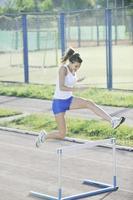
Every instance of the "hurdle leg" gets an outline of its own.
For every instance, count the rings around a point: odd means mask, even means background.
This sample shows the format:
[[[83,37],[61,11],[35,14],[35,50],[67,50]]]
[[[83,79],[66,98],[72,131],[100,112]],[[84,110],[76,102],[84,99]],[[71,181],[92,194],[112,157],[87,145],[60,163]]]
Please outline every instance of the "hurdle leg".
[[[113,185],[115,189],[117,186],[116,173],[116,139],[114,138],[112,138],[112,143],[113,147],[112,145],[113,151]]]
[[[108,192],[115,191],[118,189],[117,183],[116,180],[116,142],[115,138],[112,138],[112,143],[113,159],[113,181],[112,185],[111,185],[104,183],[93,180],[89,180],[89,179],[83,181],[83,184],[90,185],[96,187],[101,188],[101,189],[93,191],[87,193],[79,194],[81,195],[76,195],[75,198],[71,196],[70,200],[71,199],[79,198],[83,197],[82,198],[96,195]]]
[[[61,200],[62,198],[62,149],[58,149],[57,153],[58,155],[58,200]]]

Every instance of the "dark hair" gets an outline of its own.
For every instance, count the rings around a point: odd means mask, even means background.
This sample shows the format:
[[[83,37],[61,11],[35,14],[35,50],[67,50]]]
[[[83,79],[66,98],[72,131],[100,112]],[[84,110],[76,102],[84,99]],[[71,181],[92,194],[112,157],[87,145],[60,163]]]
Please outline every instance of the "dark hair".
[[[68,61],[66,60],[70,59],[71,56],[75,53],[74,49],[70,48],[69,48],[65,55],[62,57],[62,63]]]
[[[65,55],[64,55],[62,59],[62,63],[66,62],[69,58],[69,61],[73,63],[75,62],[82,63],[82,60],[79,53],[75,53],[74,49],[73,48],[69,48]]]
[[[83,60],[81,58],[79,53],[74,53],[69,59],[70,62],[74,63],[75,62],[82,63]]]

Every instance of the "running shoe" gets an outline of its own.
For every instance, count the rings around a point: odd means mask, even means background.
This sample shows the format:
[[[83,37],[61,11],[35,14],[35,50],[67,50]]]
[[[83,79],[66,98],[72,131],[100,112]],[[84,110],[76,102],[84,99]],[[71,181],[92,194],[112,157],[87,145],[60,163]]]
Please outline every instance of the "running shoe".
[[[45,140],[47,135],[46,131],[41,131],[36,140],[36,146],[37,148],[42,144],[40,143],[44,143]]]
[[[125,120],[125,117],[120,117],[122,118],[113,118],[111,124],[113,129],[115,129],[119,127]]]

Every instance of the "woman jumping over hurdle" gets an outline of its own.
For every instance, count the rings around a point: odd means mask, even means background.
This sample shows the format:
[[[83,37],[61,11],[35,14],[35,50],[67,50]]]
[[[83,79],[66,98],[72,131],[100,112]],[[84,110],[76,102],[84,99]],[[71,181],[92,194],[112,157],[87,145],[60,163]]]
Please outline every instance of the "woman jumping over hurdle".
[[[67,110],[80,109],[85,109],[83,108],[89,109],[99,116],[105,120],[109,122],[114,129],[118,127],[125,121],[125,117],[116,118],[118,117],[112,117],[97,105],[93,102],[91,100],[87,100],[83,98],[73,96],[73,92],[78,91],[82,91],[83,89],[87,89],[87,86],[86,88],[80,87],[75,87],[76,82],[82,81],[85,78],[79,79],[77,79],[76,73],[79,68],[80,68],[82,61],[80,54],[75,52],[71,47],[66,53],[62,59],[62,63],[60,68],[59,69],[58,77],[55,91],[52,104],[52,108],[58,128],[58,131],[55,131],[51,133],[47,134],[46,131],[42,131],[38,136],[36,140],[36,147],[39,147],[42,142],[43,144],[45,140],[50,139],[58,139],[63,140],[66,134],[66,127],[65,114]]]

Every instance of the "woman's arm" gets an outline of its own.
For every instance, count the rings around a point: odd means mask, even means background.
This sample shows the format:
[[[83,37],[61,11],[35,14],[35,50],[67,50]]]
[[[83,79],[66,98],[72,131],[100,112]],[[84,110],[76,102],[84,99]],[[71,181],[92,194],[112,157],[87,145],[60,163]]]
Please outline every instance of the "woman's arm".
[[[60,90],[65,91],[73,91],[73,88],[65,86],[65,76],[67,75],[67,71],[66,67],[61,66],[59,70],[59,86]]]
[[[65,77],[67,74],[67,69],[66,68],[62,66],[61,68],[60,66],[59,73],[59,86],[60,90],[65,91],[72,91],[73,92],[78,91],[82,91],[86,89],[88,89],[88,87],[83,87],[85,86],[81,87],[83,86],[79,87],[69,87],[65,86]]]
[[[84,80],[85,79],[85,75],[84,77],[77,79],[77,82],[80,82]]]

